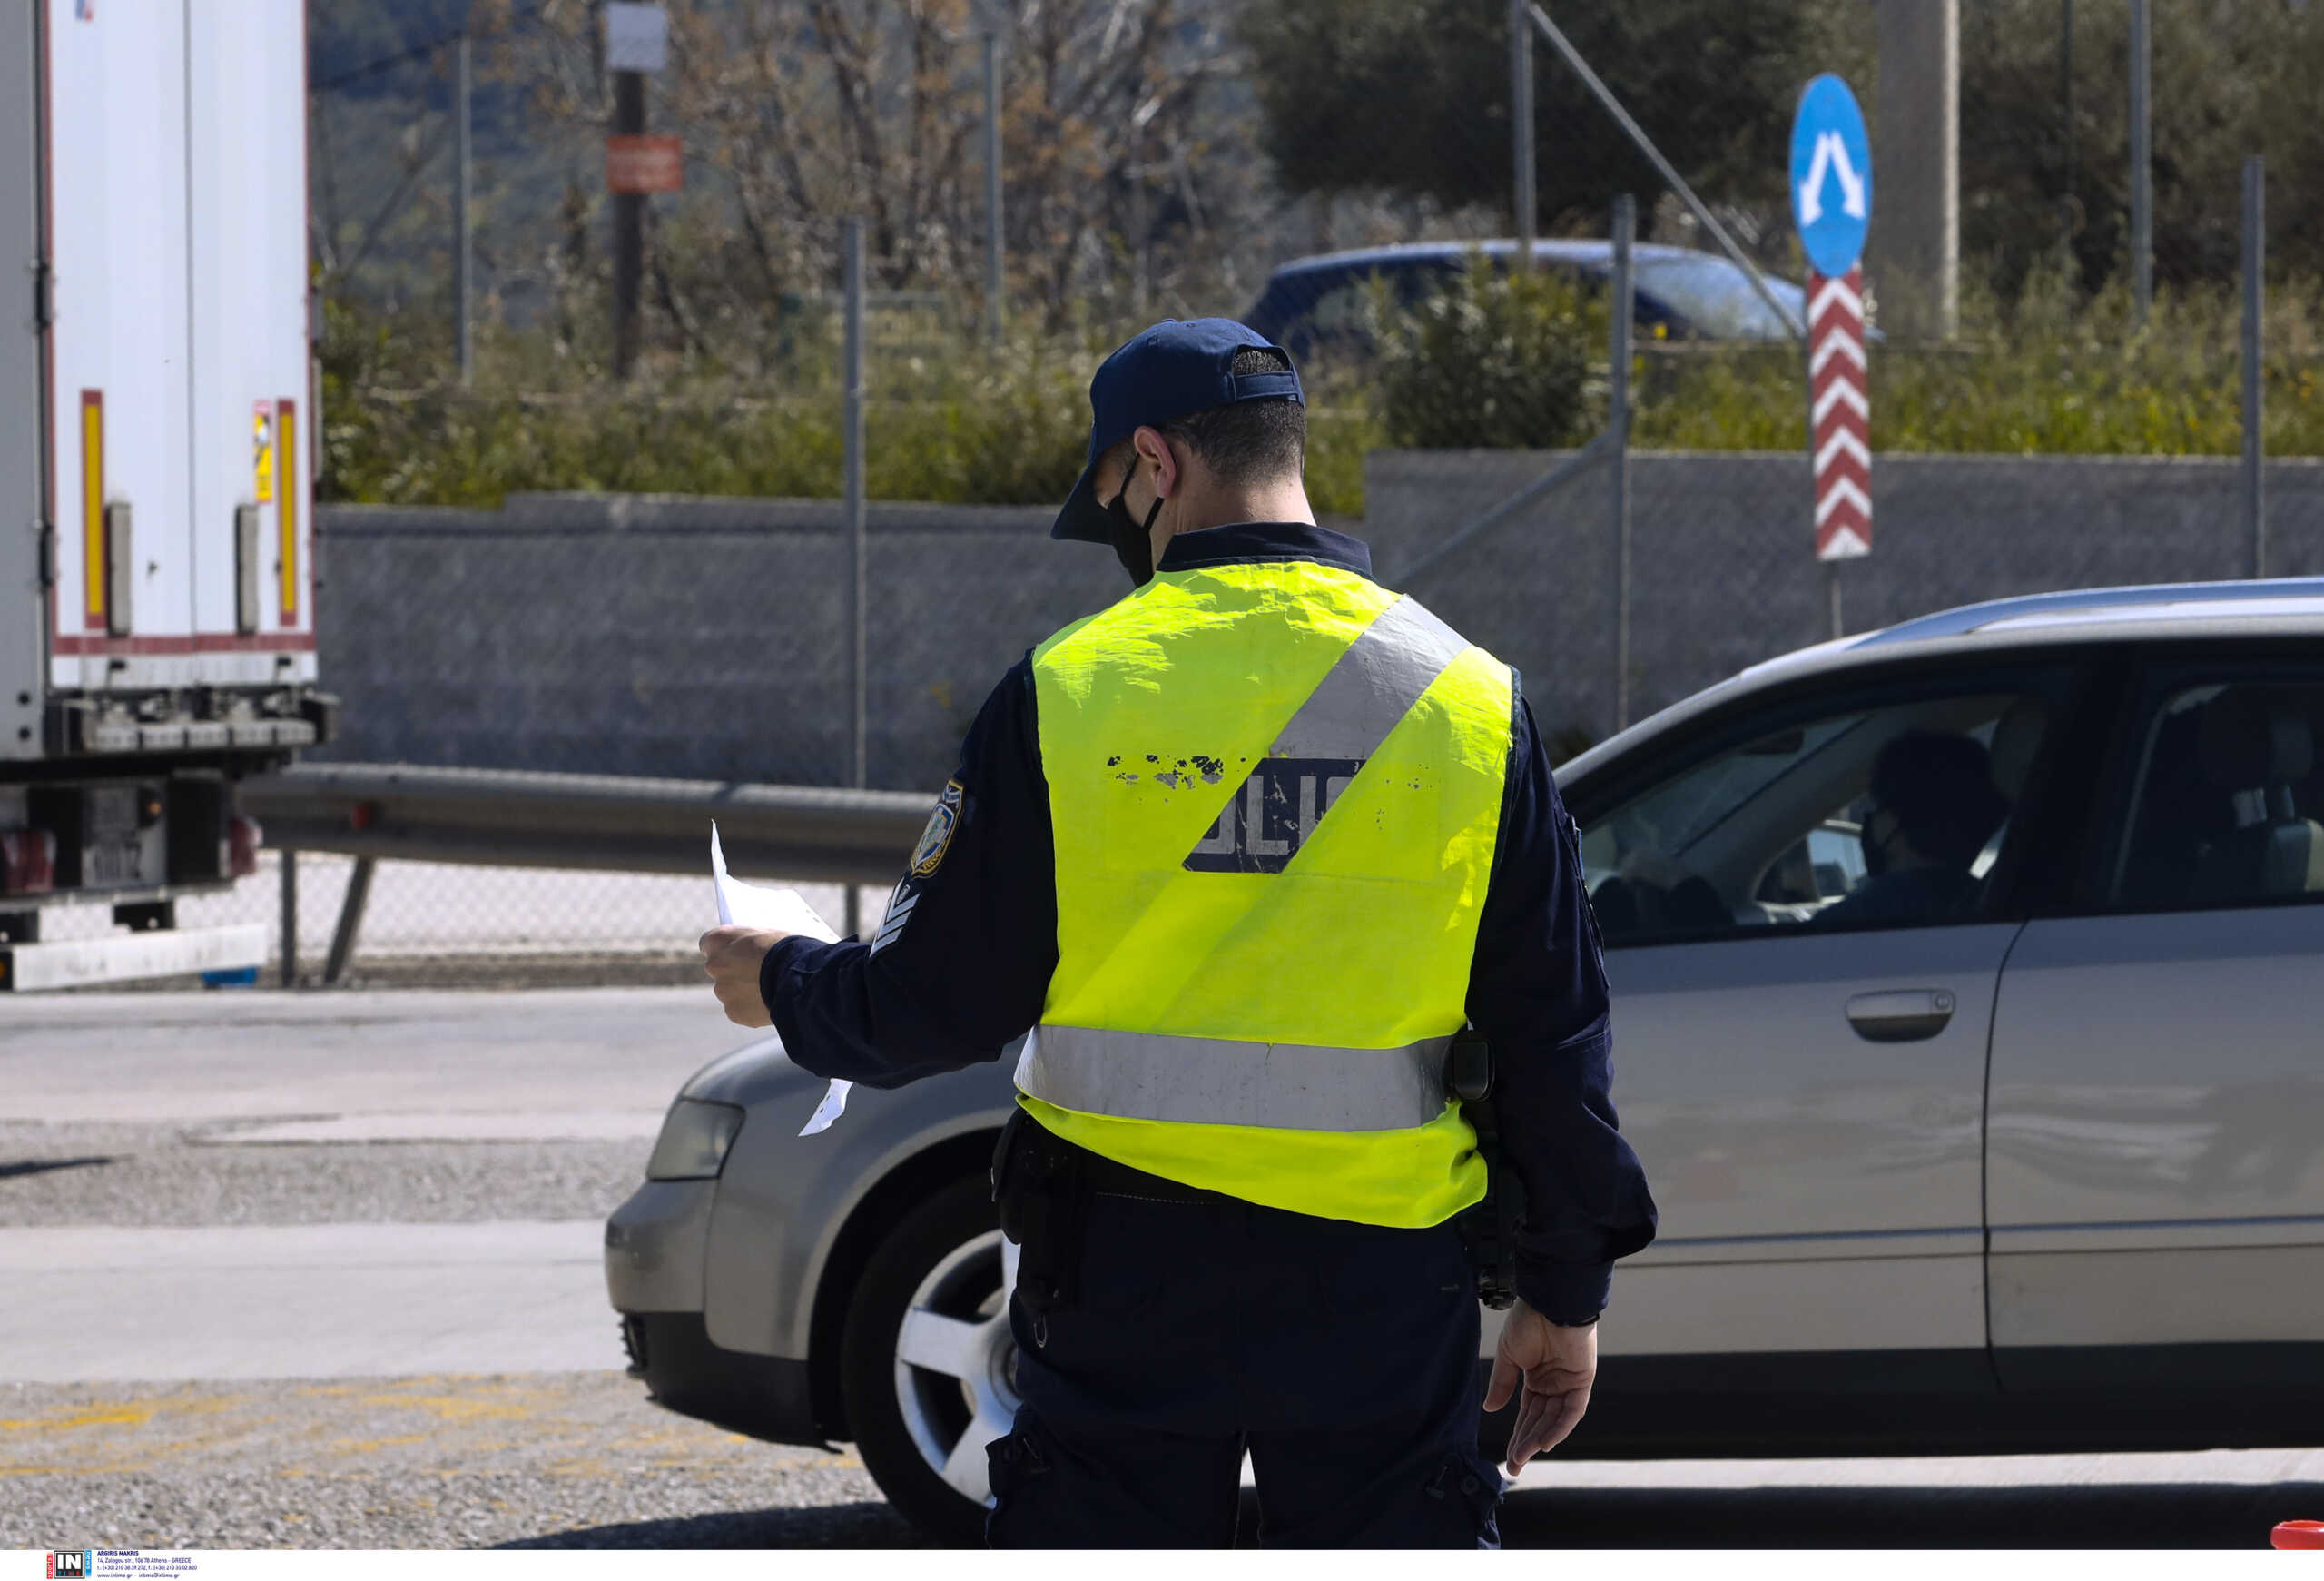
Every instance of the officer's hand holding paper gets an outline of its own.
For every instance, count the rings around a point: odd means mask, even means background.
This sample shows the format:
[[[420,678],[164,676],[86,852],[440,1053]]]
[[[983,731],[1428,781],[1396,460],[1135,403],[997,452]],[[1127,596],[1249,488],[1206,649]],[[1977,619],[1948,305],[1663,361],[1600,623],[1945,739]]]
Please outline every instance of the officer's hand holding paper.
[[[764,1027],[772,1023],[759,987],[759,968],[768,952],[783,938],[799,934],[830,943],[837,936],[795,890],[765,888],[732,878],[727,870],[714,820],[710,845],[719,925],[699,941],[714,990],[730,1020],[745,1026]],[[800,1134],[813,1135],[829,1127],[843,1112],[852,1082],[834,1080]]]

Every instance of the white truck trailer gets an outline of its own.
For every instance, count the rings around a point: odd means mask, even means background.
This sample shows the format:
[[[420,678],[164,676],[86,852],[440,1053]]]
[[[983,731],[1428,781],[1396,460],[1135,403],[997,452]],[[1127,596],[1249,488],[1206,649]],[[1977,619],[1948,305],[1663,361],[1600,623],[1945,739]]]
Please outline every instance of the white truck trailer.
[[[235,783],[330,736],[335,703],[318,692],[311,495],[317,444],[307,243],[306,45],[303,0],[0,0],[0,991],[257,966],[268,952],[263,925],[178,928],[177,902],[254,871],[259,831],[235,810]],[[55,906],[111,906],[111,929],[58,928]]]

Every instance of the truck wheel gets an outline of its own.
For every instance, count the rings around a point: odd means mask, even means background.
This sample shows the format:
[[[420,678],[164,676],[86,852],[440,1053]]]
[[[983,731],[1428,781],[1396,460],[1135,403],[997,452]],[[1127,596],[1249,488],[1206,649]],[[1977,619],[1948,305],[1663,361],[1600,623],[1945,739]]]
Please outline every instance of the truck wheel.
[[[952,1546],[981,1546],[990,1492],[985,1446],[1009,1432],[1019,1405],[1012,1380],[1015,1352],[1005,1300],[1002,1240],[987,1181],[980,1175],[948,1185],[905,1215],[880,1243],[851,1299],[842,1336],[841,1378],[847,1417],[866,1467],[897,1509],[923,1532]]]

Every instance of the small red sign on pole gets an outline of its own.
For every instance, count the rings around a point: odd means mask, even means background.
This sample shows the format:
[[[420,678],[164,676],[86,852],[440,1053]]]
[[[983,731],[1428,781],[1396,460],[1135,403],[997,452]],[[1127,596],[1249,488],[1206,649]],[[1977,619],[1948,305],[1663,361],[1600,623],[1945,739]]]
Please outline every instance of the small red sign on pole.
[[[669,134],[610,135],[606,140],[606,182],[608,190],[618,194],[641,194],[682,190],[683,162],[681,138]]]
[[[1868,404],[1861,269],[1853,266],[1841,277],[1808,274],[1809,367],[1817,557],[1827,561],[1869,555],[1872,539]]]

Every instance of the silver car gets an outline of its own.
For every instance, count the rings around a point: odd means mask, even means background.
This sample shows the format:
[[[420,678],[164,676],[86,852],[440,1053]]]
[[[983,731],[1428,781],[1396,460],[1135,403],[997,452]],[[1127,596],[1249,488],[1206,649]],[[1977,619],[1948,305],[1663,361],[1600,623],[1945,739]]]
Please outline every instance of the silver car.
[[[1661,1238],[1619,1275],[1593,1408],[1561,1454],[1618,1457],[2189,1448],[2316,1442],[2324,1414],[2324,578],[2062,593],[1974,606],[1817,647],[1746,670],[1581,755],[1557,776],[1576,819],[1615,996],[1620,1112],[1662,1207]],[[822,1088],[765,1037],[706,1066],[674,1102],[642,1188],[607,1223],[606,1271],[638,1376],[667,1408],[782,1443],[851,1439],[898,1508],[936,1536],[976,1541],[986,1495],[983,1448],[1013,1417],[1003,1252],[986,1185],[990,1151],[1011,1098],[1011,1059],[854,1100],[834,1129],[798,1136]],[[1991,835],[1912,884],[1864,837],[1876,766],[1907,739],[1981,764],[1994,790]]]

